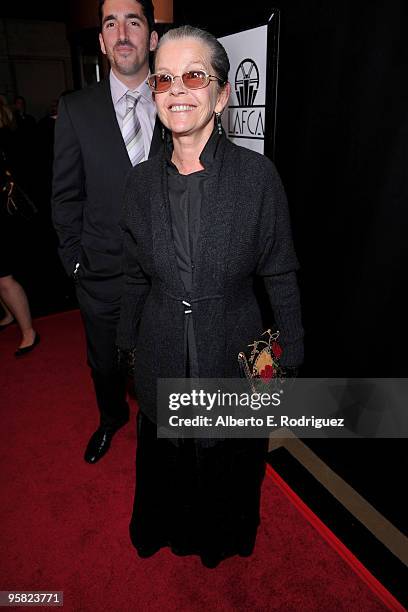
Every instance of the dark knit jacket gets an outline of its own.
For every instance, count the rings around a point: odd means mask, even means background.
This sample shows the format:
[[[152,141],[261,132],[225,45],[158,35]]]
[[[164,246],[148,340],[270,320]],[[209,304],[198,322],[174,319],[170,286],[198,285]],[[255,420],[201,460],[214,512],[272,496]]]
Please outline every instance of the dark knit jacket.
[[[217,151],[214,176],[207,182],[202,201],[200,231],[197,247],[192,293],[186,296],[178,270],[172,234],[164,151],[132,169],[128,175],[125,192],[123,227],[124,231],[124,268],[125,280],[118,331],[118,345],[123,349],[135,348],[135,382],[137,397],[142,411],[151,416],[155,412],[157,378],[183,378],[185,374],[184,333],[184,316],[193,316],[200,378],[239,377],[237,354],[263,332],[260,309],[253,288],[254,275],[265,277],[265,284],[277,324],[281,332],[281,343],[284,350],[282,365],[298,366],[303,360],[303,333],[295,271],[298,265],[292,241],[287,201],[281,181],[273,163],[263,155],[235,145],[223,136]],[[186,307],[183,301],[190,303],[192,308]]]

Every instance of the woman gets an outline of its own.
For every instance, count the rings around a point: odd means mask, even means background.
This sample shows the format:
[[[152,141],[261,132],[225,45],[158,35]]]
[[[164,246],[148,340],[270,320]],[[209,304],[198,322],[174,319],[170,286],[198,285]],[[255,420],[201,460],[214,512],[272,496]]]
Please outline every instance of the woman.
[[[6,207],[7,201],[7,186],[8,178],[6,172],[10,167],[14,121],[12,113],[4,97],[0,95],[0,304],[4,314],[0,321],[0,332],[16,320],[21,333],[21,341],[15,353],[15,357],[20,357],[32,351],[40,340],[39,334],[33,328],[29,305],[26,294],[23,288],[15,279],[12,274],[16,266],[16,254],[15,249],[20,246],[21,230],[18,219],[9,214]]]
[[[124,350],[135,348],[135,386],[139,404],[136,490],[130,536],[140,556],[147,557],[168,544],[175,554],[199,554],[204,565],[213,568],[223,559],[236,554],[247,556],[253,551],[259,519],[259,501],[266,450],[266,440],[226,440],[182,439],[176,445],[170,440],[156,438],[156,379],[191,377],[196,378],[239,377],[237,354],[262,333],[262,320],[252,284],[255,274],[263,277],[280,331],[284,353],[281,365],[295,367],[303,360],[302,330],[295,270],[298,266],[292,243],[286,201],[282,185],[273,164],[263,156],[230,143],[222,130],[220,116],[231,92],[228,80],[229,60],[222,45],[209,33],[187,26],[169,31],[160,41],[155,58],[155,74],[149,78],[160,118],[170,136],[162,153],[132,170],[125,186],[124,255],[125,285],[117,343]]]

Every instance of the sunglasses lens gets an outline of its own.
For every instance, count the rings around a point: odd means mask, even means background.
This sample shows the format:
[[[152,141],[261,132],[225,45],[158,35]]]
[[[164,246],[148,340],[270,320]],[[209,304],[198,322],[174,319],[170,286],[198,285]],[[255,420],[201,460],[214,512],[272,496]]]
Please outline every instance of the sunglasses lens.
[[[205,72],[201,71],[190,71],[182,74],[182,79],[185,86],[190,89],[196,89],[204,87],[207,83],[207,76]]]
[[[172,82],[171,76],[166,74],[155,74],[150,76],[148,80],[149,85],[152,90],[159,93],[167,91],[170,87]]]

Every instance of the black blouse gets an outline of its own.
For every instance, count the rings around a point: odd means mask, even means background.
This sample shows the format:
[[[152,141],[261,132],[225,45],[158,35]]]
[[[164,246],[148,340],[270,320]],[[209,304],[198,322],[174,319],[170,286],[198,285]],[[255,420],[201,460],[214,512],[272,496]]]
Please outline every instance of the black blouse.
[[[200,161],[204,169],[187,175],[180,174],[177,168],[171,160],[173,149],[171,138],[166,141],[166,152],[169,198],[173,238],[179,272],[186,291],[186,302],[192,289],[196,248],[200,229],[200,216],[201,206],[205,185],[212,175],[213,164],[217,151],[220,135],[215,127],[200,156]],[[187,314],[185,322],[185,336],[186,376],[194,378],[199,377],[197,353],[192,316]]]

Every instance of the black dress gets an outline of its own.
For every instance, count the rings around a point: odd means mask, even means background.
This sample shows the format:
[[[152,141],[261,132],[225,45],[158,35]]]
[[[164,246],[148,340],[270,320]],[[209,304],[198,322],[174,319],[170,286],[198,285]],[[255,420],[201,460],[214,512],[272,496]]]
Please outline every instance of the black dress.
[[[157,438],[156,425],[140,410],[138,416],[138,443],[136,461],[136,491],[130,529],[132,542],[142,557],[149,556],[164,546],[170,546],[173,553],[181,555],[198,554],[206,567],[214,567],[223,559],[236,554],[246,556],[252,553],[260,520],[259,514],[260,492],[264,474],[267,440],[251,439],[232,439],[222,440],[190,439],[169,440]],[[172,148],[170,142],[166,154],[172,229],[178,267],[187,295],[191,290],[194,271],[194,258],[200,223],[200,210],[204,185],[210,177],[220,138],[215,130],[199,158],[205,170],[182,176],[171,161]],[[199,376],[197,352],[192,319],[187,316],[185,322],[186,376],[194,378]]]

